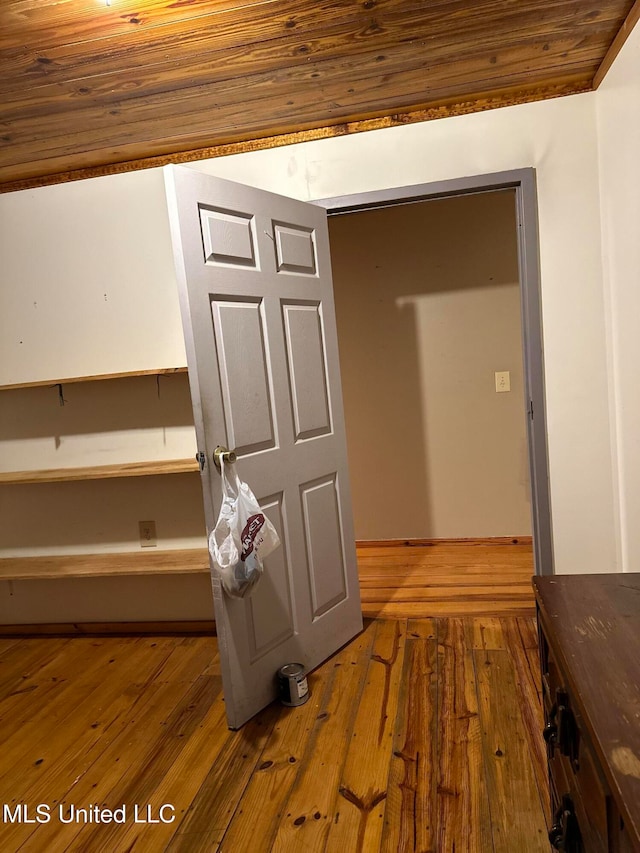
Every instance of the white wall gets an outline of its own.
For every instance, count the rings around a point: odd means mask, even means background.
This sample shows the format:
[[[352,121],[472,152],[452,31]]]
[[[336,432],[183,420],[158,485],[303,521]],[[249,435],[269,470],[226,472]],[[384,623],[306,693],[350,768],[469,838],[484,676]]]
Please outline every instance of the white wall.
[[[616,565],[606,339],[602,277],[595,94],[588,94],[246,154],[194,164],[200,169],[307,200],[533,166],[537,169],[550,480],[556,571],[561,572],[612,571]],[[160,169],[0,196],[3,271],[0,292],[0,383],[56,378],[67,375],[139,369],[185,364],[169,251],[169,238]],[[175,618],[188,618],[183,609]]]
[[[0,257],[2,261],[0,292],[0,385],[85,375],[186,365],[161,174],[157,170],[130,173],[0,195]]]
[[[640,564],[640,406],[640,383],[638,377],[640,361],[640,28],[636,25],[596,94],[605,290],[610,330],[611,409],[616,423],[614,450],[614,470],[619,498],[618,511],[620,554],[623,571],[637,571]]]

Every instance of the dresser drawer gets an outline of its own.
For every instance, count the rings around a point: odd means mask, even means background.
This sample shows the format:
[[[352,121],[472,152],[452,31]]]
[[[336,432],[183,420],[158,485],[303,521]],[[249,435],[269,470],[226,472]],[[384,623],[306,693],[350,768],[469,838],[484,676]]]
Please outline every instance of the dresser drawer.
[[[556,848],[573,853],[640,853],[640,774],[630,773],[618,754],[623,746],[626,755],[640,756],[640,638],[640,573],[617,574],[604,572],[600,574],[576,574],[533,578],[536,599],[548,762],[551,796],[557,825],[553,833]]]
[[[560,668],[556,665],[553,651],[547,643],[546,653],[541,653],[541,659],[546,665],[546,683],[544,693],[545,737],[552,790],[552,816],[561,815],[569,801],[575,824],[570,835],[572,839],[568,847],[557,848],[588,853],[605,853],[609,850],[608,799],[606,787],[602,779],[579,711],[563,681]]]
[[[587,742],[582,737],[579,754],[579,765],[575,773],[576,782],[578,787],[590,835],[602,845],[601,849],[607,850],[608,828],[607,808],[608,796],[601,780],[593,754]]]
[[[552,703],[558,689],[563,689],[563,681],[560,670],[556,662],[555,657],[546,637],[543,631],[539,625],[538,631],[539,635],[539,645],[543,691],[543,695]]]

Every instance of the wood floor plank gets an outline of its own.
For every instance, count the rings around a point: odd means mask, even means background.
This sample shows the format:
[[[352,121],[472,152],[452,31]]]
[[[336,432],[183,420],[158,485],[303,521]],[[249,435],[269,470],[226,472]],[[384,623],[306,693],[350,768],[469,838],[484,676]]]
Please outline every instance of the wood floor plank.
[[[518,849],[531,853],[548,853],[549,847],[545,818],[539,797],[524,725],[519,713],[518,703],[506,699],[517,695],[517,682],[511,657],[508,651],[494,650],[473,651],[477,680],[482,732],[483,751],[491,814],[492,833],[495,853],[512,853]]]
[[[327,838],[326,850],[347,850],[359,853],[380,849],[389,771],[397,709],[399,685],[403,670],[407,622],[399,620],[378,623],[364,690],[362,694],[339,787],[339,796]]]
[[[198,791],[186,815],[167,850],[172,851],[187,851],[197,853],[218,849],[252,775],[259,765],[264,748],[269,740],[280,710],[277,704],[273,703],[254,717],[239,731],[229,733],[223,747]]]
[[[405,561],[414,561],[418,562],[427,561],[459,561],[486,562],[489,551],[485,546],[471,548],[465,543],[455,543],[451,543],[425,547],[401,546],[391,549],[385,546],[374,548],[357,548],[359,558],[370,560],[376,560],[400,562]]]
[[[532,613],[532,608],[528,600],[520,602],[509,599],[505,601],[469,601],[443,602],[439,601],[427,602],[381,602],[363,603],[363,614],[369,617],[382,619],[391,618],[426,618],[472,616],[480,616],[490,614],[513,615],[524,615]]]
[[[11,638],[0,639],[0,665],[5,658],[5,655],[9,654],[12,648],[20,642],[20,638],[15,637]]]
[[[285,806],[274,840],[273,851],[305,850],[310,853],[324,851],[331,821],[334,817],[339,785],[371,655],[376,626],[373,622],[350,644],[329,662],[336,670],[330,695],[311,735],[308,748]]]
[[[483,601],[487,602],[515,600],[533,603],[533,594],[528,585],[524,584],[514,584],[504,585],[485,586],[467,585],[462,587],[454,586],[438,586],[424,585],[408,587],[403,586],[381,587],[371,590],[366,587],[361,588],[361,598],[364,603],[379,601],[400,602],[439,602],[448,601],[452,602],[463,601]]]
[[[220,845],[215,839],[219,834],[219,830],[213,830],[210,832],[203,832],[189,833],[182,835],[174,835],[171,841],[162,853],[217,853],[220,849]],[[155,849],[153,846],[149,848],[149,853],[155,853]]]
[[[426,632],[417,631],[415,624],[409,623],[405,652],[405,660],[398,698],[398,712],[392,759],[390,764],[381,848],[384,853],[413,853],[417,851],[435,850],[436,820],[435,808],[437,777],[437,743],[438,739],[436,706],[437,702],[437,642],[433,623],[430,619]],[[432,638],[424,639],[423,633],[429,633]],[[420,635],[417,640],[413,636],[414,632]]]
[[[126,680],[127,665],[133,670],[138,663],[144,665],[144,658],[130,641],[106,643],[106,650],[111,659],[118,662],[118,679],[110,678],[100,683],[100,672],[106,668],[100,665],[88,675],[92,687],[83,700],[78,701],[77,691],[69,691],[62,704],[50,699],[43,710],[50,712],[38,715],[40,740],[27,735],[18,745],[18,749],[10,759],[10,769],[3,775],[0,790],[3,796],[11,797],[11,802],[52,803],[56,816],[59,803],[75,777],[81,772],[82,760],[93,744],[100,742],[123,710],[135,700],[130,690],[123,690],[122,678]],[[15,843],[15,849],[24,842],[28,845],[32,842],[45,846],[44,837],[50,833],[48,827],[19,824],[5,827],[3,842],[10,848]],[[67,662],[69,672],[80,663],[87,648],[86,642],[77,646],[74,659]],[[71,827],[65,834],[67,844],[77,829]],[[29,731],[28,725],[18,728],[18,734]],[[72,715],[59,713],[65,708],[72,708]],[[146,684],[140,684],[140,694],[145,692]],[[120,658],[119,651],[124,647],[126,653]],[[158,654],[154,648],[152,656],[156,661]],[[66,773],[66,782],[61,783]]]
[[[54,734],[64,741],[77,734],[74,729],[70,734],[67,725],[75,725],[78,720],[77,709],[91,703],[91,697],[95,695],[101,674],[109,683],[108,671],[124,663],[134,646],[130,643],[120,643],[116,646],[96,639],[81,647],[82,653],[89,655],[86,664],[82,665],[83,655],[78,653],[75,659],[78,665],[76,677],[71,670],[64,683],[47,704],[37,707],[21,725],[5,738],[3,746],[4,766],[12,768],[0,775],[0,797],[16,796],[14,776],[16,768],[20,768],[20,778],[23,784],[27,782],[32,764],[41,770],[46,768],[45,758],[52,748],[51,739]],[[76,713],[70,721],[68,715],[69,708],[73,708]]]
[[[424,564],[438,566],[461,566],[513,564],[521,567],[533,565],[533,555],[531,549],[524,549],[519,546],[481,547],[471,547],[462,542],[446,546],[440,546],[429,548],[357,549],[358,562],[367,565],[415,565]]]
[[[437,841],[434,849],[441,851],[464,851],[468,853],[485,853],[492,850],[491,818],[485,780],[484,763],[473,657],[473,652],[466,646],[464,624],[459,618],[438,621],[438,727]]]
[[[549,793],[546,754],[542,733],[544,725],[544,718],[540,693],[539,667],[532,671],[527,651],[523,645],[521,633],[516,619],[501,619],[504,639],[513,663],[517,689],[514,697],[519,705],[521,719],[524,725],[530,757],[536,780],[541,804],[548,824],[550,815],[548,813]]]
[[[407,620],[407,637],[410,639],[416,639],[435,640],[437,637],[437,624],[435,619],[428,618],[422,619],[411,619]]]
[[[185,693],[176,701],[170,713],[163,721],[151,746],[136,764],[135,771],[122,776],[107,794],[108,802],[116,805],[123,803],[147,805],[151,802],[154,791],[172,771],[185,746],[201,725],[213,703],[221,692],[221,678],[200,675]],[[114,823],[84,826],[69,847],[69,851],[102,850],[114,850],[121,841],[121,827]],[[147,830],[152,836],[156,833]]]
[[[253,775],[221,843],[221,850],[230,853],[240,850],[251,850],[255,853],[270,853],[284,806],[295,781],[299,766],[306,753],[313,729],[327,705],[336,671],[335,667],[323,665],[308,676],[310,699],[302,706],[295,708],[282,708],[272,734],[262,754],[256,771]],[[265,808],[265,803],[269,803],[269,808]]]
[[[357,551],[363,613],[374,618],[417,618],[474,615],[534,615],[535,607],[531,578],[533,571],[533,557],[531,545],[503,544],[499,545],[475,544],[456,541],[421,546],[396,544],[392,547],[359,547]]]
[[[122,651],[125,664],[123,668],[118,664],[119,678],[126,677],[127,672],[134,664],[134,660],[138,660],[139,665],[144,665],[144,657],[137,659],[136,654],[146,655],[149,659],[157,657],[161,647],[165,646],[169,655],[170,647],[163,638],[149,636],[145,643],[138,643],[135,638],[123,638],[107,644],[103,638],[84,638],[81,644],[70,643],[67,639],[51,638],[44,643],[40,641],[42,665],[23,672],[16,686],[0,698],[0,739],[8,738],[11,731],[21,731],[22,727],[33,716],[34,708],[43,708],[46,702],[50,714],[56,707],[51,705],[57,694],[86,679],[92,677],[87,665],[87,659],[95,671],[103,665],[103,659],[96,656],[95,650],[99,648],[115,663],[120,657],[118,650]]]
[[[64,647],[66,640],[58,640],[45,647],[36,640],[26,640],[22,643],[9,648],[0,660],[0,696],[4,697],[9,693],[20,687],[24,679],[32,677],[57,655],[60,649]]]
[[[11,732],[17,730],[32,716],[34,706],[41,707],[52,698],[53,694],[64,689],[67,679],[63,676],[65,659],[75,656],[75,651],[63,640],[42,653],[42,666],[33,669],[31,675],[27,670],[11,685],[7,686],[0,699],[0,741],[9,736]]]
[[[518,629],[522,639],[522,643],[525,649],[537,651],[538,649],[538,638],[537,623],[535,618],[519,618],[517,621]]]
[[[541,672],[538,642],[538,636],[537,619],[529,617],[527,618],[516,618],[518,628],[527,657],[530,673],[536,688],[540,704],[542,703],[542,695]]]
[[[356,540],[357,547],[365,551],[369,549],[380,549],[389,550],[393,548],[412,548],[416,550],[423,548],[439,548],[462,545],[466,547],[475,548],[489,547],[494,548],[517,545],[532,549],[532,536],[522,536],[520,537],[494,537],[418,538]]]
[[[121,658],[117,649],[110,643],[104,649],[105,657],[95,657],[93,668],[74,681],[75,672],[81,671],[83,653],[68,646],[51,664],[57,674],[46,679],[43,690],[30,692],[18,698],[26,700],[20,705],[12,707],[5,720],[5,702],[0,704],[3,719],[0,725],[0,737],[6,737],[5,743],[11,744],[9,733],[12,729],[18,734],[15,753],[19,757],[13,768],[20,767],[20,782],[24,787],[31,782],[32,768],[28,761],[37,759],[35,778],[43,777],[60,756],[55,752],[56,744],[66,758],[71,743],[73,748],[84,749],[87,739],[93,741],[99,739],[106,725],[118,706],[116,700],[135,694],[129,685],[136,680],[138,668],[166,659],[171,652],[172,644],[160,637],[144,643],[126,642]],[[108,678],[102,683],[98,683],[99,673],[107,668],[104,664],[107,657],[118,665],[118,680]],[[64,719],[64,725],[55,726],[55,721],[64,718],[64,710],[71,703],[73,708],[73,720]],[[34,718],[34,706],[40,709],[37,713],[38,734],[29,735],[29,724]],[[76,730],[72,726],[90,719],[92,726]],[[88,691],[80,693],[82,683],[88,686]],[[141,693],[145,686],[144,682],[138,686]],[[2,787],[4,777],[0,777],[0,792]]]
[[[408,555],[369,557],[358,554],[358,565],[363,575],[389,572],[398,573],[418,573],[422,571],[434,574],[444,574],[450,577],[471,575],[488,572],[492,577],[498,577],[503,573],[511,573],[526,580],[529,575],[529,561],[524,565],[516,555],[505,553],[499,566],[491,564],[474,553],[460,554],[452,555],[450,559],[435,559],[430,555]]]
[[[153,815],[157,817],[163,805],[169,804],[174,808],[175,822],[150,826],[143,824],[128,824],[117,836],[118,846],[123,849],[135,849],[137,853],[154,853],[167,848],[197,793],[209,773],[230,734],[226,726],[225,708],[222,693],[220,690],[207,709],[204,717],[174,762],[148,799]]]
[[[472,547],[463,541],[459,541],[444,545],[439,545],[430,547],[364,548],[357,546],[358,560],[380,564],[390,561],[394,563],[431,563],[471,565],[476,564],[488,564],[491,549],[484,547]],[[504,554],[517,554],[522,557],[523,552],[518,550],[513,546],[507,546]],[[497,558],[501,552],[496,550],[492,557]]]
[[[542,689],[540,663],[540,659],[538,650],[526,649],[525,650],[529,668],[536,690],[539,704],[542,708]]]
[[[491,616],[481,616],[465,620],[465,628],[467,647],[473,650],[498,649],[503,651],[506,647],[502,627],[502,621],[499,617]]]
[[[446,586],[464,586],[468,584],[476,586],[506,586],[513,584],[530,587],[530,580],[523,576],[523,572],[517,572],[507,568],[498,575],[481,566],[474,566],[473,571],[447,571],[439,568],[433,569],[429,567],[420,566],[413,568],[397,568],[364,569],[360,571],[360,582],[362,587],[392,587],[417,586],[426,585],[431,587]]]
[[[528,566],[533,564],[533,551],[532,547],[515,546],[509,550],[492,549],[487,552],[487,558],[489,563],[499,565],[506,559],[506,554],[509,553],[509,562],[515,561],[524,566]]]
[[[146,667],[138,655],[130,654],[129,660],[133,662],[133,683],[117,678],[97,679],[98,685],[94,695],[94,704],[83,713],[74,707],[70,718],[74,727],[61,727],[53,720],[54,726],[66,739],[62,756],[53,765],[47,777],[30,789],[29,797],[40,797],[37,802],[54,802],[66,808],[70,803],[80,807],[97,801],[112,808],[122,804],[111,799],[110,794],[123,778],[136,771],[162,735],[165,721],[210,660],[212,645],[210,638],[161,638],[163,643],[160,654]],[[52,822],[37,828],[47,853],[69,850],[73,839],[84,827]],[[104,724],[91,744],[78,740],[76,728],[92,731],[93,720],[103,718]],[[111,709],[110,692],[117,687],[129,702],[124,710],[116,705],[116,716],[108,716]],[[170,650],[168,656],[164,656],[165,642]]]
[[[447,554],[443,553],[434,554],[428,553],[402,553],[374,556],[369,555],[363,556],[358,555],[358,565],[365,569],[387,567],[394,569],[403,569],[407,570],[424,566],[440,571],[465,570],[472,571],[478,567],[489,568],[490,564],[483,554],[476,552],[470,553],[461,549],[456,549]]]

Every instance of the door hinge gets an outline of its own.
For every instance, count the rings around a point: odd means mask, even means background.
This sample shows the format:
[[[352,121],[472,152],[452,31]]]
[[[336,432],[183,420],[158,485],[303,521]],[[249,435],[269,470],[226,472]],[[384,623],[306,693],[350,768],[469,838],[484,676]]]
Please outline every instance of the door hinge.
[[[533,401],[531,400],[529,401],[528,412],[529,416],[532,421],[534,417]]]
[[[206,455],[203,451],[198,451],[195,458],[199,465],[201,471],[203,471],[206,463]]]

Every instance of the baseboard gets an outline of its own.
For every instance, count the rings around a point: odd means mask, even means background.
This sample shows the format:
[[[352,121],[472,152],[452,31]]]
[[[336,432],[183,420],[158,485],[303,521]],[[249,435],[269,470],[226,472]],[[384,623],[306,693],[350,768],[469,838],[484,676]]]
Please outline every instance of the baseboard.
[[[5,637],[74,636],[122,635],[126,636],[135,635],[215,635],[215,621],[209,621],[118,622],[94,623],[58,623],[14,625],[0,625],[0,636]]]
[[[532,546],[532,536],[499,537],[469,538],[436,538],[424,539],[420,538],[400,539],[365,540],[356,540],[356,548],[377,547],[425,547],[441,545],[462,545],[466,546],[483,545],[515,545]]]

